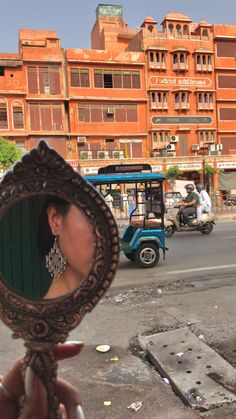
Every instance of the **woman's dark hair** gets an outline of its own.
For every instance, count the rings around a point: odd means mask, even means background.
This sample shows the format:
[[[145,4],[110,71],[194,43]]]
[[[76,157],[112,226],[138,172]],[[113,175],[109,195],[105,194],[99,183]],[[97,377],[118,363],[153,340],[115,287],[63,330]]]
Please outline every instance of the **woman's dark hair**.
[[[47,208],[51,205],[55,207],[58,213],[65,215],[68,213],[71,204],[67,201],[63,199],[56,196],[50,195],[46,195],[44,198],[38,224],[38,245],[40,256],[44,257],[48,254],[52,247],[54,242],[54,235],[52,234],[50,226],[48,222]]]

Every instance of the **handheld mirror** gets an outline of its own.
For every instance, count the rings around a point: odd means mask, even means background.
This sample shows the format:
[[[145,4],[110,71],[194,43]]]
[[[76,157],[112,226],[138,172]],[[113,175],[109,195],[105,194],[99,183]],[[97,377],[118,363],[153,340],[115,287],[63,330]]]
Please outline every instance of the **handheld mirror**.
[[[65,162],[55,151],[49,148],[45,142],[41,141],[36,149],[25,155],[3,179],[0,184],[0,314],[2,320],[13,332],[13,338],[23,338],[27,349],[23,364],[22,373],[23,375],[28,364],[39,375],[47,390],[50,409],[49,418],[60,418],[58,402],[52,383],[56,376],[57,366],[52,350],[54,345],[65,341],[70,331],[80,323],[84,315],[92,310],[109,287],[117,269],[119,254],[119,239],[117,227],[112,214],[100,194]]]

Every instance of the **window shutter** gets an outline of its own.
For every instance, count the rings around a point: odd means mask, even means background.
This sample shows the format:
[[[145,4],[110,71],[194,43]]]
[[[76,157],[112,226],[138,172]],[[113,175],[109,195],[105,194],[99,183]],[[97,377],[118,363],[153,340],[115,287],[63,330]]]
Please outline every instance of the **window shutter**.
[[[101,106],[97,107],[92,107],[91,105],[91,122],[102,122],[102,110]]]
[[[51,67],[50,70],[49,76],[50,92],[53,96],[55,94],[59,94],[61,93],[60,86],[60,78],[59,67]]]
[[[122,88],[122,80],[121,71],[117,71],[119,70],[115,71],[114,70],[113,78],[114,88]]]
[[[135,106],[130,107],[132,106],[128,107],[127,108],[127,122],[137,122],[137,107]]]
[[[131,88],[131,72],[129,71],[124,71],[123,76],[123,88]]]
[[[140,87],[140,73],[138,72],[132,72],[132,87],[135,89],[140,89],[141,85]]]
[[[98,70],[94,70],[94,87],[97,88],[103,88],[103,76],[102,71]]]
[[[41,129],[47,131],[51,131],[52,129],[52,122],[51,109],[50,105],[41,105],[40,109],[41,117]]]
[[[71,70],[70,68],[70,75],[71,83],[71,87],[80,87],[80,80],[79,69],[72,68]]]
[[[37,67],[29,67],[27,68],[28,80],[28,89],[29,93],[35,94],[34,93],[38,94],[38,86],[37,71]]]
[[[35,131],[39,131],[40,129],[40,122],[39,109],[39,105],[30,105],[30,118],[31,130]]]
[[[48,86],[49,88],[49,78],[48,67],[39,67],[39,92],[40,94],[44,94],[45,92],[45,86]]]
[[[90,87],[89,78],[89,70],[87,69],[81,69],[80,71],[81,87]]]
[[[20,103],[19,105],[15,104],[13,106],[13,121],[14,129],[20,129],[24,128],[24,124],[23,115],[22,105]]]
[[[61,105],[53,105],[52,108],[52,116],[53,126],[53,130],[60,131],[64,130],[63,129],[62,118],[62,110]]]

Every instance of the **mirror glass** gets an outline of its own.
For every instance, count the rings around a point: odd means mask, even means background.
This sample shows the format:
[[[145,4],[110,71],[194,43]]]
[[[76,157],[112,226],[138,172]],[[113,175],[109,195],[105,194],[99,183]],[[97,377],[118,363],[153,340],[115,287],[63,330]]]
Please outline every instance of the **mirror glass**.
[[[56,196],[42,194],[33,196],[20,200],[8,209],[0,221],[0,270],[8,286],[17,293],[29,299],[48,299],[60,297],[79,287],[83,280],[88,274],[93,261],[95,240],[92,225],[87,217],[78,206]]]

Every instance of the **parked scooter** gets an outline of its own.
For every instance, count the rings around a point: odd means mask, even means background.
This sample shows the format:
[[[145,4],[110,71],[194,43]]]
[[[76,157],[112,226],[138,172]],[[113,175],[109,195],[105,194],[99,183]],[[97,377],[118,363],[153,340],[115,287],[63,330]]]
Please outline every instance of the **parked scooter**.
[[[204,213],[203,216],[202,223],[197,223],[197,217],[196,213],[188,216],[186,226],[180,219],[179,223],[177,216],[179,210],[179,206],[175,206],[166,212],[164,220],[165,234],[166,237],[170,237],[177,231],[181,232],[192,231],[199,231],[203,234],[209,234],[212,232],[215,222],[215,216],[212,212],[210,213]]]

